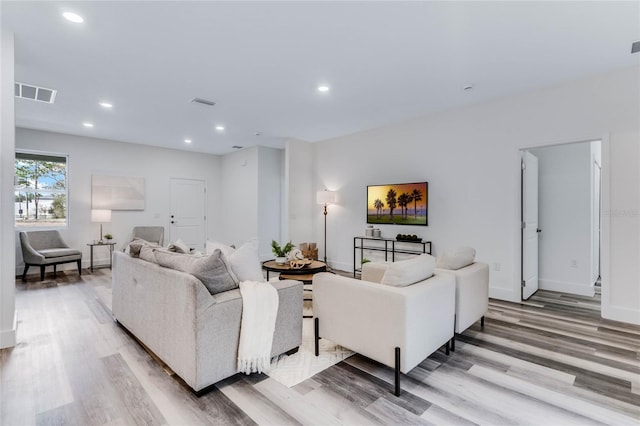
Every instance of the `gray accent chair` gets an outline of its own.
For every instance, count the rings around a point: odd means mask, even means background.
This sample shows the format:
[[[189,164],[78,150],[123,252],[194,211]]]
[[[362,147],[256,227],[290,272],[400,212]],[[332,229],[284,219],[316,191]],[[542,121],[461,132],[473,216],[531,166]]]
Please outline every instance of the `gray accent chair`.
[[[132,240],[136,238],[140,238],[145,240],[149,242],[157,243],[159,246],[163,246],[164,236],[164,226],[137,226],[133,228],[133,233]]]
[[[57,265],[66,263],[77,262],[78,272],[81,276],[81,266],[82,252],[68,246],[63,240],[59,232],[55,230],[47,230],[43,231],[25,231],[19,233],[25,266],[21,280],[25,281],[29,267],[33,265],[40,267],[40,279],[44,281],[45,267],[53,264],[55,277]]]

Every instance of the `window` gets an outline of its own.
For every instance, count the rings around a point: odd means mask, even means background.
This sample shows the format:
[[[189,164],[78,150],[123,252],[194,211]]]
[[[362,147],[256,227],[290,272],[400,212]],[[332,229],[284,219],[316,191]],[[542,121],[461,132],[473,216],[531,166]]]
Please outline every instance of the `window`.
[[[16,152],[15,167],[15,225],[20,228],[33,227],[67,227],[67,156],[39,153]]]

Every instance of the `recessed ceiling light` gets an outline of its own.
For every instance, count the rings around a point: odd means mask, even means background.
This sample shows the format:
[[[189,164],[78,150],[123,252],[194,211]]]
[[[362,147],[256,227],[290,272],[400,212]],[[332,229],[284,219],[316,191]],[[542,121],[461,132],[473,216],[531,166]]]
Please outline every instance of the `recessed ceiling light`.
[[[84,22],[84,19],[79,15],[75,13],[71,12],[64,12],[63,15],[64,18],[74,23],[80,23]]]
[[[111,103],[107,102],[100,102],[99,105],[105,108],[111,108],[114,106]]]
[[[184,142],[188,144],[191,144],[192,142],[192,140],[190,139],[184,139]]]
[[[90,122],[84,122],[81,124],[85,127],[89,128],[93,128],[94,126],[94,124]]]
[[[320,92],[328,92],[330,90],[329,86],[325,85],[321,85],[316,89]]]
[[[224,131],[225,129],[225,127],[221,125],[218,125],[214,128],[219,131]]]

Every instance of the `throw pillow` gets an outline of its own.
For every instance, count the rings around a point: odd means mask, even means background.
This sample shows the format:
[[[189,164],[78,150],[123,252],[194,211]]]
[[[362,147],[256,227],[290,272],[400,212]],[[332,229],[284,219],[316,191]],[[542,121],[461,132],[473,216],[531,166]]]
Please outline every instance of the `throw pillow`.
[[[227,256],[232,270],[237,277],[239,281],[256,281],[261,282],[265,281],[262,270],[259,254],[259,244],[257,238],[244,244]]]
[[[428,254],[424,254],[408,260],[400,261],[387,264],[387,268],[382,279],[381,284],[399,287],[403,287],[425,280],[433,275],[435,264],[435,258]]]
[[[128,244],[128,254],[132,257],[139,257],[140,255],[141,248],[144,246],[158,247],[158,245],[145,240],[140,238],[135,238]]]
[[[174,269],[191,274],[200,280],[205,286],[211,294],[215,294],[230,290],[238,287],[238,281],[225,259],[220,250],[217,250],[209,256],[196,256],[159,250],[155,252],[155,257],[158,263],[162,266]]]
[[[221,250],[224,256],[228,258],[235,250],[234,246],[230,246],[220,242],[216,241],[206,240],[206,254],[211,254],[217,249]]]
[[[157,263],[154,252],[156,250],[150,245],[143,245],[140,250],[139,254],[139,258],[146,261],[153,263]]]
[[[470,247],[461,247],[454,250],[444,252],[437,260],[437,268],[443,269],[454,270],[460,269],[473,263],[475,258],[476,250]]]
[[[190,248],[180,239],[178,239],[178,240],[172,243],[169,247],[169,249],[176,252],[177,253],[189,254],[190,252]]]

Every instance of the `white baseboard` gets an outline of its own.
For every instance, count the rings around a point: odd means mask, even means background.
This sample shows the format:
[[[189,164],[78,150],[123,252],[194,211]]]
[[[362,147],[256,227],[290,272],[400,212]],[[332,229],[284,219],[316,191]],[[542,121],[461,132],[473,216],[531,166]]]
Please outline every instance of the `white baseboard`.
[[[593,285],[584,285],[586,284],[568,282],[553,280],[543,279],[539,279],[539,289],[554,291],[578,295],[589,296],[594,296],[595,292],[595,289]]]
[[[3,349],[15,346],[16,345],[17,327],[17,312],[14,312],[14,317],[13,322],[12,329],[0,331],[0,349]]]
[[[493,299],[514,302],[520,302],[520,294],[515,294],[513,290],[511,289],[489,287],[489,297]]]
[[[632,309],[618,306],[604,305],[603,303],[601,310],[601,314],[603,318],[616,321],[638,325],[640,325],[640,310]]]

